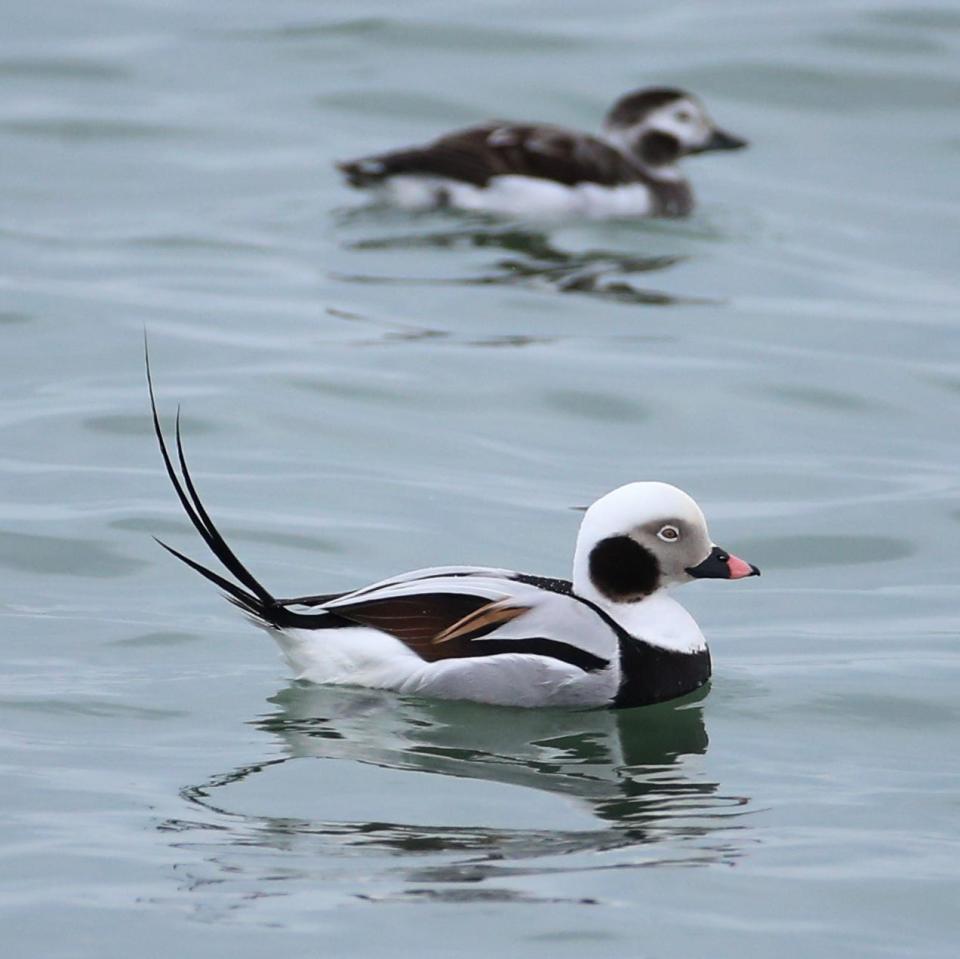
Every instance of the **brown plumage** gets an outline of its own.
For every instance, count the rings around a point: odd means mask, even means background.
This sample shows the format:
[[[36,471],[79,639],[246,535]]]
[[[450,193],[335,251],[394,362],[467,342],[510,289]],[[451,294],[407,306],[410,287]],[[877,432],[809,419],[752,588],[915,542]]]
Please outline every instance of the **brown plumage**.
[[[352,623],[386,632],[402,642],[429,663],[441,659],[485,654],[487,650],[471,644],[505,623],[528,611],[529,607],[511,606],[479,596],[449,593],[426,593],[413,597],[392,597],[358,601],[345,605],[339,605],[330,613]]]
[[[507,176],[523,181],[541,181],[566,188],[566,192],[529,191],[532,196],[549,197],[550,210],[608,216],[686,216],[694,207],[694,195],[678,164],[685,156],[712,151],[741,149],[747,142],[717,127],[696,97],[679,89],[657,87],[634,91],[620,97],[608,112],[598,135],[547,124],[492,120],[445,134],[427,143],[337,163],[350,185],[361,189],[406,184],[411,190],[385,190],[387,200],[410,208],[451,206],[491,212],[524,212],[526,201],[516,190],[530,184],[511,183],[505,195],[485,191]],[[530,211],[544,210],[533,201]]]
[[[447,134],[424,146],[394,151],[337,164],[353,186],[367,186],[400,174],[428,175],[447,178],[483,187],[494,177],[501,175],[519,175],[550,180],[570,186],[583,182],[592,182],[609,186],[631,182],[647,182],[648,177],[615,148],[597,138],[556,126],[511,123],[491,121]]]
[[[497,601],[481,607],[452,625],[434,637],[432,643],[436,645],[458,639],[471,639],[479,637],[505,624],[530,611],[530,607],[513,605],[506,601]]]

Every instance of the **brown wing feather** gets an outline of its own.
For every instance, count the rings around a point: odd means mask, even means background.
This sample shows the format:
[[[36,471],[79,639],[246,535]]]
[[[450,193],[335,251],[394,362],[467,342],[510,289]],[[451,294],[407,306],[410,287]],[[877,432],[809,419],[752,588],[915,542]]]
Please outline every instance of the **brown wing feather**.
[[[505,606],[502,601],[492,601],[484,597],[450,593],[427,593],[412,597],[394,597],[369,600],[335,607],[331,612],[354,623],[383,631],[395,637],[427,661],[476,655],[477,651],[471,648],[471,641],[490,632],[497,627],[526,611],[527,607]]]
[[[567,185],[588,181],[608,185],[637,181],[642,175],[618,151],[598,139],[559,127],[489,122],[450,133],[425,146],[390,152],[340,164],[352,184],[362,186],[399,174],[416,174],[446,177],[483,187],[495,176],[512,174],[552,180]]]
[[[431,642],[436,645],[458,639],[468,640],[483,635],[529,611],[531,607],[511,605],[504,601],[489,603],[455,623],[434,637]]]

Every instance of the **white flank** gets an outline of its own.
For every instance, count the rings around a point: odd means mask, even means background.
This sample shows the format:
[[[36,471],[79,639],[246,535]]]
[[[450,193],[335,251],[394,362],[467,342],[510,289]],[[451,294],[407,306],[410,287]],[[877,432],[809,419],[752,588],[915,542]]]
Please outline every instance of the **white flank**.
[[[320,684],[358,686],[393,690],[404,694],[525,707],[591,707],[608,705],[616,695],[620,680],[619,662],[614,655],[609,668],[588,672],[546,656],[512,653],[493,656],[426,662],[398,640],[377,630],[363,627],[345,627],[312,631],[268,629],[298,679]]]
[[[448,205],[468,211],[540,217],[577,215],[590,218],[643,217],[651,212],[651,197],[647,187],[640,183],[609,187],[593,183],[582,183],[571,187],[548,180],[517,175],[506,175],[493,178],[485,188],[443,178],[412,175],[398,175],[390,178],[381,188],[386,200],[404,209],[419,210]]]

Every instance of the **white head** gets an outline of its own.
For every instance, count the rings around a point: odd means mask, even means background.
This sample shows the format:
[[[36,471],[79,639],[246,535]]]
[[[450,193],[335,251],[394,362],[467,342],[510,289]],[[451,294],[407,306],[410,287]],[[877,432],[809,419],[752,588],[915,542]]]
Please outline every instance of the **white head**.
[[[636,482],[619,487],[595,502],[585,513],[578,536],[574,561],[573,586],[578,595],[605,605],[638,603],[662,588],[701,578],[737,579],[760,574],[757,568],[715,546],[710,538],[704,516],[696,502],[680,489],[662,482]]]
[[[672,169],[682,156],[709,151],[738,149],[747,145],[747,141],[721,130],[713,123],[702,104],[693,96],[681,90],[664,88],[650,88],[625,95],[611,108],[605,120],[604,135],[609,142],[651,171]]]

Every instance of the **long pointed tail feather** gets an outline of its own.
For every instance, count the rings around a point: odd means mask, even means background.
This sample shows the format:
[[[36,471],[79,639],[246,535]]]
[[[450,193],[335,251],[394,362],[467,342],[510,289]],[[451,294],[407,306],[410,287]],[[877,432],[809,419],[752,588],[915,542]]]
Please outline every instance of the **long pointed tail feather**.
[[[191,517],[196,527],[212,551],[228,570],[245,586],[265,603],[271,604],[275,602],[274,598],[253,576],[239,560],[219,533],[202,504],[187,467],[183,450],[181,434],[180,411],[178,407],[175,425],[175,434],[178,458],[184,482],[195,510]]]
[[[188,469],[183,449],[179,407],[175,425],[176,450],[182,478],[178,475],[162,432],[154,392],[146,338],[144,342],[146,372],[154,429],[168,476],[190,521],[216,558],[238,582],[234,582],[194,560],[158,539],[158,544],[178,559],[223,590],[227,599],[261,624],[280,629],[290,627],[313,629],[330,626],[339,619],[335,614],[324,612],[314,614],[296,612],[286,607],[290,605],[319,605],[325,599],[334,597],[304,597],[300,599],[278,600],[261,584],[236,556],[216,527],[201,501]]]
[[[159,544],[177,558],[225,591],[229,599],[259,620],[273,626],[290,625],[289,620],[296,615],[278,605],[274,598],[239,560],[227,544],[203,506],[189,472],[183,450],[180,423],[180,412],[178,407],[175,432],[178,459],[183,478],[182,484],[176,472],[161,429],[152,380],[146,337],[144,343],[146,372],[154,429],[168,476],[184,510],[192,524],[215,556],[242,586],[227,579],[159,540]]]
[[[238,604],[243,608],[251,612],[258,612],[262,605],[257,598],[248,593],[240,587],[172,547],[158,538],[154,537],[155,542],[172,555],[226,592],[227,599]]]

